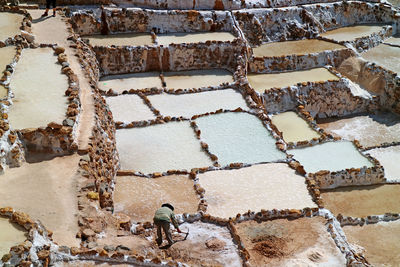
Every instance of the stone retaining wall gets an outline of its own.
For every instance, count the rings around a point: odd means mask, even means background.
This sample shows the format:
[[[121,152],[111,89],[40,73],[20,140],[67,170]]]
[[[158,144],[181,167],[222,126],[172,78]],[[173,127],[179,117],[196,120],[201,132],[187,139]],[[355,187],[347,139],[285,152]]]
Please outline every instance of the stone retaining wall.
[[[345,49],[325,51],[319,53],[315,53],[302,55],[291,55],[271,57],[254,57],[254,56],[249,59],[249,71],[253,73],[267,73],[287,71],[301,70],[313,68],[327,66],[325,65],[338,66],[344,60],[349,57],[356,54],[349,48],[343,48]]]
[[[266,109],[270,113],[279,113],[295,109],[298,105],[303,105],[305,110],[310,113],[312,117],[316,117],[323,118],[335,116],[342,116],[369,111],[378,110],[378,102],[376,98],[373,98],[372,100],[359,97],[353,95],[343,79],[337,81],[315,82],[307,82],[284,88],[272,88],[265,91],[261,96]]]
[[[153,31],[157,33],[174,32],[194,32],[217,31],[229,31],[238,37],[238,32],[234,25],[233,19],[230,12],[220,11],[196,11],[192,10],[188,11],[176,10],[146,10],[135,8],[130,8],[116,9],[106,8],[102,10],[88,11],[81,11],[73,13],[71,17],[71,22],[76,33],[84,35],[102,34],[124,32],[149,32]]]

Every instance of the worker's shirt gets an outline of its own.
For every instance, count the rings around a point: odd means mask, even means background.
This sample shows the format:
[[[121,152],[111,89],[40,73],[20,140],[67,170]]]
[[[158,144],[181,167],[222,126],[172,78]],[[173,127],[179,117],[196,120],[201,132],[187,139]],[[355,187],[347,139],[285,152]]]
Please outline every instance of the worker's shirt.
[[[178,229],[178,224],[176,220],[175,216],[172,210],[167,207],[160,207],[156,212],[154,218],[154,220],[162,221],[166,221],[172,223],[176,229],[177,227]]]

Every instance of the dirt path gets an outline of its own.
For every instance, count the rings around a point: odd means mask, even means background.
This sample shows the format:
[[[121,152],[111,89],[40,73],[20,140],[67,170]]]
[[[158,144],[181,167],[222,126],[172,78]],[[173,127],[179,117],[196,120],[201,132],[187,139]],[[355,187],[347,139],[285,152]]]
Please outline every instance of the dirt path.
[[[78,213],[77,204],[77,169],[80,156],[76,154],[70,156],[58,157],[51,160],[38,163],[24,163],[21,167],[8,169],[6,173],[0,177],[0,207],[10,206],[18,211],[22,211],[28,214],[35,220],[39,220],[50,230],[54,232],[53,237],[56,242],[61,245],[74,246],[79,246],[80,241],[74,237],[79,230],[76,215]]]
[[[28,10],[32,17],[32,32],[35,36],[35,42],[39,44],[41,43],[46,44],[56,44],[65,48],[65,53],[68,57],[68,61],[71,68],[77,76],[79,81],[81,92],[80,96],[82,109],[77,130],[77,141],[79,149],[84,150],[87,148],[90,135],[91,137],[91,130],[94,124],[94,104],[90,85],[88,80],[85,76],[84,70],[81,67],[77,56],[75,56],[76,50],[69,46],[73,43],[67,40],[69,33],[68,32],[66,23],[62,17],[59,16],[40,18],[44,11],[42,10]]]

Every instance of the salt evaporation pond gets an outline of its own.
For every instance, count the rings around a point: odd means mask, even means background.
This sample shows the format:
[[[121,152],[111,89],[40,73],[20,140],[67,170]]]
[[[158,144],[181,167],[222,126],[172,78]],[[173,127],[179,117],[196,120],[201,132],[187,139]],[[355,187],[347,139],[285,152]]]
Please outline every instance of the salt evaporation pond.
[[[237,38],[232,33],[228,32],[194,32],[186,33],[182,32],[180,33],[173,33],[157,34],[157,40],[159,45],[167,46],[173,43],[177,44],[182,43],[198,43],[202,42],[203,43],[207,41],[219,41],[223,42],[232,41]]]
[[[94,35],[86,37],[89,41],[89,44],[93,46],[112,46],[110,45],[119,46],[137,46],[152,45],[153,43],[151,35],[148,33],[117,33],[119,34],[101,35]]]
[[[193,168],[205,167],[212,166],[212,161],[205,152],[203,152],[199,142],[196,138],[195,134],[188,121],[183,121],[179,122],[173,122],[145,127],[126,129],[121,129],[116,131],[116,141],[118,152],[120,157],[121,169],[125,169],[139,171],[144,173],[165,172],[169,170],[179,170],[183,169],[190,170]]]
[[[127,95],[123,95],[108,97],[106,97],[106,101],[112,112],[114,121],[117,121],[129,123],[133,121],[138,121],[155,119],[156,117],[151,110],[145,103],[143,99],[139,96],[134,94]]]
[[[134,220],[140,222],[151,221],[154,215],[154,211],[158,209],[164,203],[173,203],[176,214],[189,213],[193,214],[197,212],[199,202],[199,198],[195,192],[193,180],[186,175],[171,175],[158,178],[148,178],[133,176],[117,176],[116,179],[114,195],[114,212],[122,212],[130,216]]]
[[[300,162],[308,173],[315,173],[321,170],[327,170],[333,172],[353,168],[360,168],[365,166],[370,167],[374,166],[371,162],[358,151],[352,142],[346,141],[341,141],[337,142],[329,142],[308,147],[289,150],[287,154],[292,154],[296,160]]]
[[[366,24],[364,25],[356,25],[334,29],[321,34],[321,36],[330,39],[340,42],[352,41],[358,38],[365,37],[369,36],[375,33],[379,33],[384,27],[384,25]]]
[[[351,141],[357,139],[363,147],[368,147],[377,146],[384,143],[399,142],[400,140],[400,116],[387,112],[379,112],[376,114],[359,115],[337,119],[322,119],[318,120],[318,126],[322,128],[329,133],[333,134],[334,136],[338,136]]]
[[[346,260],[344,254],[342,254],[327,230],[326,221],[323,217],[309,217],[292,220],[286,219],[278,219],[262,222],[255,221],[251,220],[239,223],[234,225],[240,238],[241,242],[250,254],[249,263],[250,266],[322,266],[328,267],[333,266],[346,266]]]
[[[249,210],[257,212],[262,209],[266,210],[279,209],[302,209],[306,207],[316,207],[308,191],[304,178],[296,174],[294,170],[284,163],[270,163],[257,165],[240,169],[211,171],[199,174],[199,183],[205,190],[205,195],[208,205],[207,211],[210,215],[225,218],[233,217],[240,213],[244,213]]]
[[[263,93],[267,90],[271,88],[282,88],[294,85],[298,83],[309,82],[314,82],[332,80],[338,80],[340,79],[325,68],[314,68],[314,69],[299,71],[277,73],[267,74],[248,74],[247,76],[250,86],[258,92]]]
[[[389,181],[400,180],[400,146],[391,146],[393,147],[382,148],[378,148],[366,151],[365,153],[369,153],[372,157],[376,158],[384,168],[385,176],[385,178]]]
[[[67,99],[64,93],[68,86],[68,80],[67,76],[61,73],[61,66],[57,62],[57,56],[55,56],[52,48],[38,48],[36,49],[26,49],[22,51],[22,55],[16,67],[10,83],[10,87],[14,94],[13,103],[9,112],[9,119],[12,129],[36,128],[44,126],[51,122],[62,123],[66,116],[67,106]]]
[[[20,29],[22,21],[24,17],[23,15],[13,13],[1,12],[0,13],[0,41],[4,41],[6,39],[10,37],[14,37],[16,35],[20,33]]]
[[[280,132],[282,132],[283,138],[286,142],[294,142],[310,140],[314,138],[319,138],[320,134],[312,129],[307,122],[294,112],[290,111],[291,112],[286,112],[275,115],[271,119],[273,124],[277,127]]]
[[[248,109],[242,94],[232,89],[224,89],[226,90],[208,91],[199,93],[183,94],[176,95],[172,94],[164,94],[147,96],[153,106],[153,107],[160,111],[161,115],[167,116],[178,117],[182,116],[186,118],[190,118],[194,115],[200,115],[209,112],[213,112],[220,109],[233,110],[240,107],[245,110]]]
[[[104,91],[111,89],[120,94],[125,90],[151,88],[155,87],[160,88],[162,87],[162,83],[158,72],[145,72],[141,73],[133,73],[129,74],[115,75],[105,76],[101,78],[98,84],[99,88]]]
[[[279,150],[275,145],[276,141],[265,127],[260,119],[253,115],[247,113],[237,112],[228,112],[219,114],[201,117],[195,120],[196,123],[201,131],[201,137],[209,146],[209,150],[218,157],[218,161],[221,166],[228,165],[231,163],[249,163],[270,162],[282,160],[286,159],[286,154]]]
[[[280,42],[276,42],[263,44],[257,47],[253,48],[253,55],[256,57],[273,57],[291,55],[302,55],[314,53],[319,53],[328,50],[338,50],[347,48],[341,45],[326,41],[315,39],[306,39],[304,40],[290,41]]]
[[[25,241],[26,239],[25,232],[22,227],[20,227],[10,222],[11,221],[7,218],[0,217],[0,258],[5,254],[9,253],[11,247],[16,246]]]
[[[362,57],[368,61],[370,61],[374,62],[383,67],[393,71],[393,72],[400,73],[400,57],[399,59],[400,51],[400,47],[396,47],[388,45],[382,44],[381,44],[361,54]]]
[[[167,72],[163,74],[165,75],[164,79],[166,83],[166,87],[169,89],[178,89],[197,88],[213,86],[218,86],[224,83],[232,83],[234,80],[231,72],[223,69],[205,69],[203,70],[180,71],[178,72]]]
[[[341,214],[345,216],[357,217],[362,218],[371,215],[381,215],[387,213],[400,213],[400,205],[397,204],[400,202],[400,185],[395,185],[390,184],[386,185],[379,185],[363,186],[345,187],[329,190],[322,190],[321,195],[324,205],[324,207],[328,209],[335,215]]]
[[[375,224],[371,224],[360,226],[342,226],[349,243],[354,244],[358,253],[362,251],[366,258],[372,266],[400,266],[400,243],[400,220],[389,222],[379,222]]]

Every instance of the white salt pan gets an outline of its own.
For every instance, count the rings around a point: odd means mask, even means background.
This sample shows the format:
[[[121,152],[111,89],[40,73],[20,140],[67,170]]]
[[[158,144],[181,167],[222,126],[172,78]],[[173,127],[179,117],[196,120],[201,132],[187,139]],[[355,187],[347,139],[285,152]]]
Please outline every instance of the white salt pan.
[[[271,162],[285,159],[286,155],[275,146],[276,141],[264,126],[261,120],[255,116],[247,113],[229,112],[220,114],[201,117],[195,120],[201,132],[201,137],[209,146],[209,150],[218,157],[218,161],[222,166],[238,162],[247,163]]]
[[[392,147],[372,149],[372,150],[367,151],[365,152],[370,154],[370,155],[378,160],[384,168],[385,173],[385,177],[388,181],[395,180],[400,180],[400,146],[392,146]]]
[[[13,103],[10,109],[9,116],[11,127],[15,129],[34,128],[45,126],[51,122],[62,123],[66,116],[67,104],[67,99],[64,93],[68,86],[68,80],[67,76],[61,73],[61,67],[57,62],[57,56],[54,55],[53,49],[49,48],[38,48],[36,49],[27,49],[23,50],[22,55],[16,67],[10,83],[10,87],[14,94]]]
[[[137,95],[129,94],[131,95],[123,95],[108,97],[107,96],[106,101],[110,108],[113,114],[114,121],[119,121],[128,123],[134,121],[138,121],[155,119],[155,116],[148,106],[144,102],[142,98]]]
[[[118,93],[122,93],[125,90],[150,88],[154,87],[161,88],[162,86],[161,80],[159,77],[159,73],[155,72],[145,72],[143,73],[137,73],[117,75],[106,76],[101,78],[98,84],[100,89],[107,91],[110,89],[112,89]]]
[[[199,142],[196,138],[195,134],[188,121],[170,122],[165,124],[155,125],[146,127],[127,129],[121,129],[116,131],[116,142],[121,164],[121,169],[131,169],[145,173],[162,172],[174,169],[184,169],[191,170],[192,168],[207,167],[212,165],[212,161],[202,150]]]
[[[272,116],[272,122],[278,129],[278,130],[282,132],[283,138],[286,142],[294,142],[310,140],[314,138],[319,138],[320,134],[312,129],[305,121],[294,112],[285,112],[280,114]]]
[[[222,69],[215,69],[209,70],[193,70],[189,71],[169,72],[164,73],[165,77],[166,86],[170,89],[178,89],[197,88],[213,86],[218,86],[224,83],[232,83],[233,81],[232,73],[226,70]]]
[[[173,43],[196,43],[210,41],[233,41],[236,37],[232,33],[228,32],[194,32],[192,33],[175,33],[157,34],[158,44],[161,45],[167,46]]]
[[[346,141],[342,141],[338,142],[329,142],[309,147],[289,150],[288,153],[294,155],[294,158],[300,162],[308,173],[315,173],[321,170],[338,171],[351,168],[360,168],[364,166],[373,167],[373,164],[357,150],[353,143]]]
[[[190,119],[193,115],[199,115],[208,112],[212,112],[220,109],[233,110],[240,107],[245,110],[248,109],[245,101],[242,95],[238,92],[232,89],[227,89],[225,90],[210,91],[198,93],[174,95],[172,94],[161,94],[148,96],[148,98],[154,107],[160,111],[162,115],[167,116],[178,117],[182,116]]]
[[[198,175],[200,184],[205,190],[205,197],[208,203],[207,213],[214,216],[226,218],[233,217],[238,213],[243,213],[249,210],[255,211],[277,209],[302,209],[306,207],[316,207],[307,189],[304,178],[296,174],[294,170],[284,163],[271,163],[267,164],[254,165],[250,167],[234,170],[223,170],[206,172]]]

